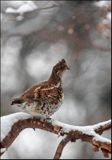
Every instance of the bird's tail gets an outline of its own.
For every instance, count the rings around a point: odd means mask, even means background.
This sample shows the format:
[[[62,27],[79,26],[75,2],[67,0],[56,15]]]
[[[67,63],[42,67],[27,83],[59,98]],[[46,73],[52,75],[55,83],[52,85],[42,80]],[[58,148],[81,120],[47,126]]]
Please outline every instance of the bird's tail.
[[[24,101],[20,98],[14,98],[11,103],[11,105],[18,104],[24,103],[22,102]]]

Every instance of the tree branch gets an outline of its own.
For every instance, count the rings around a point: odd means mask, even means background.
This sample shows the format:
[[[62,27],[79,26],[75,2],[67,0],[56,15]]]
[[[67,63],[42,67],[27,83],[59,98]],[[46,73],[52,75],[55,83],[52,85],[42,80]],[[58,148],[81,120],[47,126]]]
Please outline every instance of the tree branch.
[[[61,156],[63,150],[67,143],[71,140],[71,136],[72,132],[68,132],[70,133],[63,139],[61,141],[58,146],[55,154],[54,159],[58,160]]]
[[[8,131],[4,134],[2,134],[1,142],[0,143],[1,155],[5,152],[5,148],[6,150],[13,142],[22,130],[26,128],[35,128],[42,129],[55,134],[63,136],[65,135],[66,136],[59,144],[55,154],[54,159],[59,159],[61,155],[64,148],[69,141],[71,141],[73,142],[79,139],[83,141],[88,142],[91,144],[92,144],[93,148],[94,151],[98,151],[100,148],[106,158],[111,152],[111,140],[108,139],[101,136],[102,133],[112,127],[111,120],[110,120],[93,125],[87,126],[77,126],[69,125],[52,119],[49,121],[50,120],[46,120],[46,121],[41,118],[33,118],[27,114],[25,113],[14,113],[16,114],[12,114],[12,117],[14,117],[10,120],[7,115],[6,117],[5,115],[4,119],[7,119],[9,126],[9,121],[11,121],[11,123]],[[6,127],[7,124],[3,124],[7,122],[1,121],[2,123],[1,132],[4,133],[4,126]]]

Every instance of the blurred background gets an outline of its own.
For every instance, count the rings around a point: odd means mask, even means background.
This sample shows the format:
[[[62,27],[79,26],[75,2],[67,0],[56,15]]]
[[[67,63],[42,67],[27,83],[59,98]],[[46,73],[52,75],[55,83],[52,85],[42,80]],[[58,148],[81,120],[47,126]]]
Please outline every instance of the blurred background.
[[[66,72],[63,78],[63,83],[65,98],[63,105],[62,104],[61,108],[51,117],[62,122],[74,125],[89,125],[110,119],[111,109],[111,54],[110,50],[111,46],[111,1],[87,1],[78,0],[74,1],[1,1],[1,116],[7,115],[18,111],[19,110],[9,105],[13,96],[14,97],[20,95],[23,91],[34,84],[48,79],[52,69],[53,65],[63,58],[66,59],[71,71]],[[26,159],[31,158],[35,159],[42,158],[52,159],[55,153],[57,145],[61,139],[50,133],[40,130],[26,129],[20,133],[20,134],[8,150],[2,157],[4,159]],[[103,159],[103,156],[101,152],[95,153],[90,145],[83,142],[78,141],[75,143],[69,143],[65,148],[63,152],[62,158],[77,159],[83,158],[84,159]],[[106,137],[109,137],[109,132],[105,132]]]

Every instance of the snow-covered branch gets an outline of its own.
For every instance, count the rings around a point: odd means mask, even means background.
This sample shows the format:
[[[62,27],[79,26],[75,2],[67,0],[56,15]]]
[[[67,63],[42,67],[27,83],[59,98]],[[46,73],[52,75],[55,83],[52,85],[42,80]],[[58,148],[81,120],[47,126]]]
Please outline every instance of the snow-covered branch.
[[[88,142],[93,145],[93,150],[95,151],[101,150],[105,157],[108,157],[111,152],[111,140],[108,139],[100,135],[103,133],[103,132],[111,128],[111,120],[110,120],[93,125],[87,126],[76,126],[70,125],[57,121],[53,119],[48,120],[44,120],[41,118],[32,118],[32,116],[28,114],[20,112],[21,113],[16,113],[2,117],[1,120],[1,143],[0,141],[1,154],[3,154],[5,150],[6,149],[10,146],[22,130],[26,128],[36,128],[45,130],[61,136],[65,136],[65,138],[60,142],[54,157],[55,158],[59,159],[61,155],[64,148],[69,141],[74,142],[79,139],[83,141]]]

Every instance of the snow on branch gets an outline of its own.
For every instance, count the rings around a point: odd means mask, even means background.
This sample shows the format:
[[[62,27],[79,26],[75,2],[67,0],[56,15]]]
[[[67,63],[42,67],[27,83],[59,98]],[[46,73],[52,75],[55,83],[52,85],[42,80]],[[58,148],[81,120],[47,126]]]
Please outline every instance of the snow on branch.
[[[54,159],[59,159],[61,156],[63,150],[67,143],[71,141],[72,142],[74,142],[79,139],[83,141],[88,142],[91,144],[92,144],[94,152],[95,151],[99,151],[100,148],[102,152],[104,156],[104,157],[108,157],[111,152],[111,140],[100,135],[103,133],[103,132],[109,129],[111,129],[112,123],[111,125],[111,120],[110,120],[93,125],[85,126],[76,126],[70,125],[57,121],[53,119],[47,120],[42,119],[41,117],[39,118],[32,117],[31,115],[25,113],[19,112],[20,113],[16,113],[2,117],[1,120],[1,138],[0,147],[1,151],[0,154],[2,155],[6,150],[13,142],[22,130],[26,128],[36,128],[45,130],[61,136],[65,136],[59,144],[57,148],[56,152],[54,156]]]
[[[33,13],[33,15],[38,15],[39,12],[46,10],[53,9],[61,7],[61,3],[60,5],[56,4],[50,5],[51,6],[41,7],[42,8],[37,7],[34,3],[31,2],[31,4],[29,3],[24,4],[19,7],[18,9],[10,8],[10,7],[6,9],[5,13],[9,15],[11,15],[16,16],[16,20],[21,21],[25,18],[31,17],[31,13]]]

